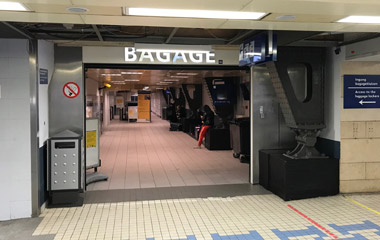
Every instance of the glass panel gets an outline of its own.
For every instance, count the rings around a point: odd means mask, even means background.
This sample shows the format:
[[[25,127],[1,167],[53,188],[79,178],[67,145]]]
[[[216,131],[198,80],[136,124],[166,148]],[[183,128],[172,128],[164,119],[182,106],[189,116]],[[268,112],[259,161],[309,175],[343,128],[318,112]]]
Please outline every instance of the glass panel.
[[[311,98],[311,90],[312,86],[311,81],[311,70],[309,66],[303,63],[299,63],[295,64],[289,65],[287,69],[291,84],[293,88],[296,97],[299,102],[306,102],[310,100]]]

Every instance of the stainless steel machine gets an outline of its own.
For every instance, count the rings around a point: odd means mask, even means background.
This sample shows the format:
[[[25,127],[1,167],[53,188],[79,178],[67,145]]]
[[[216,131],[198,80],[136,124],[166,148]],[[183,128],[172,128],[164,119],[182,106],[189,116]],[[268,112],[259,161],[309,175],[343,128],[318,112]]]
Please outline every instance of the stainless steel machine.
[[[69,130],[66,130],[51,137],[48,141],[48,185],[49,199],[48,206],[52,207],[57,206],[77,206],[83,204],[83,199],[80,195],[84,189],[84,149],[82,145],[82,137],[83,136]]]

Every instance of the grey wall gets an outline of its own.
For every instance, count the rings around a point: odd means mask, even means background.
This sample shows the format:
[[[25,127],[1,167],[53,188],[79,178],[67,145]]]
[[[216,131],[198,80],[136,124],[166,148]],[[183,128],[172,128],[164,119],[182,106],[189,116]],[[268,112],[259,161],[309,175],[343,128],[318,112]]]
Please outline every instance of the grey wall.
[[[0,39],[0,84],[1,88],[0,107],[0,188],[1,192],[0,203],[0,220],[5,220],[31,217],[32,211],[31,188],[31,141],[30,102],[29,49],[27,40],[9,39]]]
[[[161,90],[160,91],[154,92],[151,95],[151,108],[152,112],[156,114],[157,116],[162,117],[162,108],[167,106],[166,102],[162,93]]]
[[[278,100],[266,67],[262,66],[257,66],[252,68],[251,69],[251,92],[252,101],[251,103],[252,109],[251,114],[252,112],[251,118],[253,122],[253,126],[251,130],[253,151],[252,158],[253,161],[251,165],[252,171],[251,181],[254,183],[258,183],[259,175],[259,150],[266,149],[283,149],[295,147],[295,134],[286,126],[285,121],[280,108]],[[263,116],[260,112],[260,106],[263,110]]]

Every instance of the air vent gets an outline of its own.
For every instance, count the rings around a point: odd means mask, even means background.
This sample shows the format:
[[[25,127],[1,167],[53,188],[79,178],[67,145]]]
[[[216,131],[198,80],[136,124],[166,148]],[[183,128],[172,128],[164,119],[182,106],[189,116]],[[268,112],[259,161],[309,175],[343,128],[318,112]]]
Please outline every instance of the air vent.
[[[288,15],[283,15],[285,16],[280,16],[276,17],[276,20],[281,21],[290,21],[296,19],[296,16]]]
[[[70,7],[66,9],[70,12],[77,13],[85,13],[89,11],[87,8],[79,7]]]

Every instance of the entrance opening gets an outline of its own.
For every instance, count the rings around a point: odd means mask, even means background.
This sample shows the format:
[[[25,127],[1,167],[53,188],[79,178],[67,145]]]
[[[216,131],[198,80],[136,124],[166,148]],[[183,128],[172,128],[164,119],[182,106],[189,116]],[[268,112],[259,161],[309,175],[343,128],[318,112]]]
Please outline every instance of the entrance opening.
[[[177,66],[170,68],[157,69],[157,67],[131,68],[126,69],[121,66],[86,66],[86,118],[99,120],[99,165],[87,166],[87,175],[95,171],[108,177],[108,181],[100,181],[87,185],[87,191],[127,189],[220,185],[249,183],[249,120],[249,102],[242,86],[249,84],[249,70],[236,68],[230,69],[192,69]],[[205,105],[209,106],[214,115],[214,121],[206,133],[200,149],[196,148],[201,129],[206,119],[200,117]],[[95,146],[89,144],[86,151]],[[245,127],[241,122],[248,123]]]

